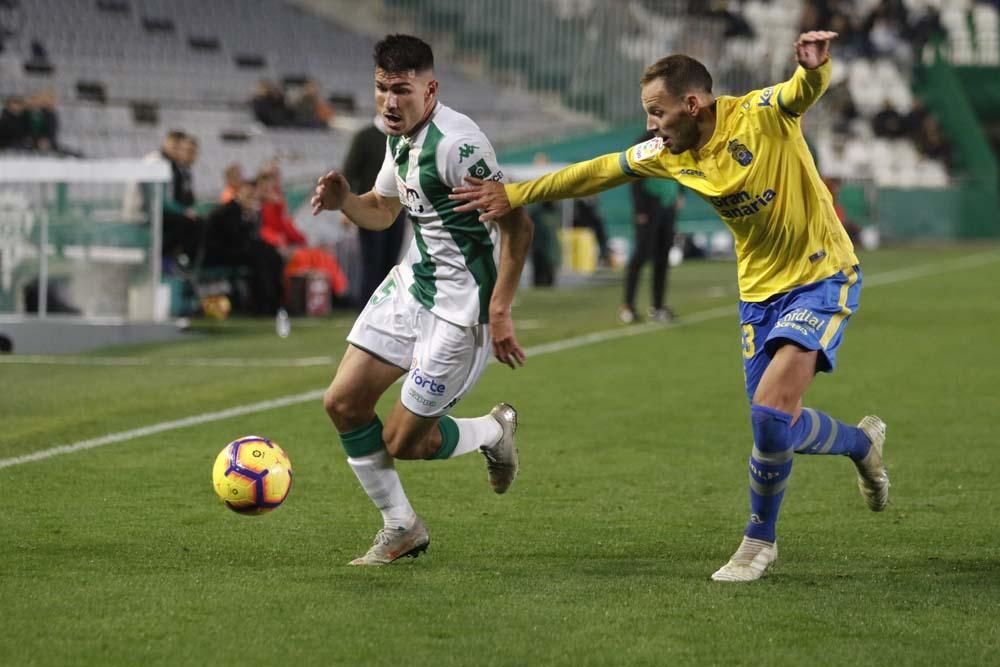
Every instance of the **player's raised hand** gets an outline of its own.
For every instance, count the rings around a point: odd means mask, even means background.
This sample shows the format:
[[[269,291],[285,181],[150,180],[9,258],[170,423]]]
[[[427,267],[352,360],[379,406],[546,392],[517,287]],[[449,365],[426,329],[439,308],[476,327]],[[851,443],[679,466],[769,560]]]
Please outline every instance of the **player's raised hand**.
[[[500,314],[494,311],[490,316],[489,328],[492,339],[494,355],[497,360],[513,369],[524,365],[526,356],[515,335],[511,311]]]
[[[331,171],[318,179],[314,194],[310,201],[312,208],[312,214],[316,215],[323,210],[339,210],[350,191],[350,187],[345,177],[337,171]]]
[[[829,43],[838,36],[838,33],[830,31],[809,31],[801,34],[795,45],[797,62],[806,69],[815,69],[824,63],[829,58]]]
[[[502,183],[495,181],[485,181],[481,179],[466,176],[464,180],[469,184],[454,188],[449,198],[453,200],[465,201],[466,203],[456,207],[454,211],[461,212],[482,211],[479,220],[483,222],[494,220],[507,214],[512,210],[509,201]]]

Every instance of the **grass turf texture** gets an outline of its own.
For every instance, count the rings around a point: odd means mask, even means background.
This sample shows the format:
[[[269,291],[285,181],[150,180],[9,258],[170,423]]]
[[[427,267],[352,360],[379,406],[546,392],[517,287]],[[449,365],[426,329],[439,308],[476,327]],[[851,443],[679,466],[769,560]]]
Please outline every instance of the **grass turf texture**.
[[[508,495],[490,493],[481,457],[398,464],[409,496],[431,531],[429,554],[381,569],[350,569],[344,563],[365,550],[380,521],[355,480],[318,401],[191,427],[0,470],[0,498],[5,506],[0,564],[0,665],[344,664],[490,665],[727,664],[989,664],[1000,650],[1000,555],[997,548],[995,423],[999,374],[991,356],[1000,317],[1000,260],[869,288],[848,330],[836,374],[817,379],[807,403],[852,423],[871,410],[886,420],[893,503],[882,515],[866,511],[847,458],[797,456],[778,531],[782,558],[772,575],[752,585],[724,585],[707,580],[737,546],[747,513],[746,460],[751,442],[742,377],[732,264],[686,264],[671,275],[671,303],[681,316],[732,304],[733,315],[532,358],[516,373],[494,364],[453,414],[481,415],[500,399],[520,410],[521,476]],[[0,459],[108,433],[323,387],[336,367],[177,367],[170,362],[193,358],[295,358],[342,354],[349,318],[295,322],[290,339],[277,339],[271,322],[239,321],[200,327],[207,335],[177,344],[106,350],[87,358],[143,356],[148,367],[0,365]],[[286,506],[261,518],[238,517],[217,502],[210,484],[211,461],[228,440],[251,432],[273,438],[288,450],[297,477]],[[612,327],[621,289],[617,283],[570,290],[525,292],[516,312],[525,346]],[[929,263],[941,266],[982,250],[952,248],[879,252],[864,257],[865,278]]]

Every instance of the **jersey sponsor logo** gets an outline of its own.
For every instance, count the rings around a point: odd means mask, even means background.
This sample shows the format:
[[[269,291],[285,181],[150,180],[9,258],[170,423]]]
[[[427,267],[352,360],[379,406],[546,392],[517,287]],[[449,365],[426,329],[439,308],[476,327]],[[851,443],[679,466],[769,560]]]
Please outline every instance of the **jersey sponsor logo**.
[[[684,176],[690,176],[702,178],[706,178],[704,172],[699,170],[693,169],[688,169],[687,168],[678,170],[677,174]]]
[[[767,207],[776,198],[776,193],[773,189],[769,189],[758,195],[751,195],[745,190],[735,194],[709,198],[709,202],[717,211],[721,217],[729,219],[752,216]]]
[[[412,213],[423,213],[426,209],[419,192],[415,189],[410,187],[397,175],[396,180],[397,189],[400,202]]]
[[[774,93],[774,86],[762,89],[760,96],[760,100],[757,106],[760,107],[770,107],[772,98]]]
[[[474,178],[485,179],[491,175],[492,171],[489,167],[484,158],[480,158],[478,161],[470,166],[467,173]]]
[[[727,149],[731,156],[743,167],[749,166],[753,158],[753,154],[744,144],[740,143],[738,139],[734,139],[727,144]]]
[[[464,159],[472,156],[479,147],[475,145],[469,144],[465,144],[459,147],[459,163],[461,164]]]
[[[663,139],[659,137],[655,137],[647,141],[639,144],[634,147],[632,151],[632,159],[637,162],[645,160],[655,156],[660,153],[663,147]]]

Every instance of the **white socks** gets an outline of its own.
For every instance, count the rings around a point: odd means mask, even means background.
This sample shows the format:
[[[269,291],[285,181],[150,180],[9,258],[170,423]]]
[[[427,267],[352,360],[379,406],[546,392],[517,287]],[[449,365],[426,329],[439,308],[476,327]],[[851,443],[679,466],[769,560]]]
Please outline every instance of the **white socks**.
[[[356,458],[348,457],[347,461],[367,494],[382,514],[385,527],[394,528],[407,528],[411,526],[416,517],[415,513],[406,496],[392,459],[384,448],[383,448],[372,454]]]
[[[452,458],[478,450],[482,447],[489,447],[498,443],[502,437],[503,431],[498,421],[489,415],[476,418],[453,419],[459,430],[459,440],[455,450],[448,458]]]

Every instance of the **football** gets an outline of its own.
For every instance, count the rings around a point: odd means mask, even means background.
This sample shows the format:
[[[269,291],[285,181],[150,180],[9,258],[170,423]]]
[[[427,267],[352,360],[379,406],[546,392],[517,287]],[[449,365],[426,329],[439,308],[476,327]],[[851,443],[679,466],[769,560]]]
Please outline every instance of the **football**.
[[[247,436],[230,442],[217,456],[213,469],[213,484],[216,493],[229,509],[241,514],[254,515],[269,512],[281,505],[289,493],[292,482],[292,470],[288,456],[281,447],[268,439],[256,436]]]

